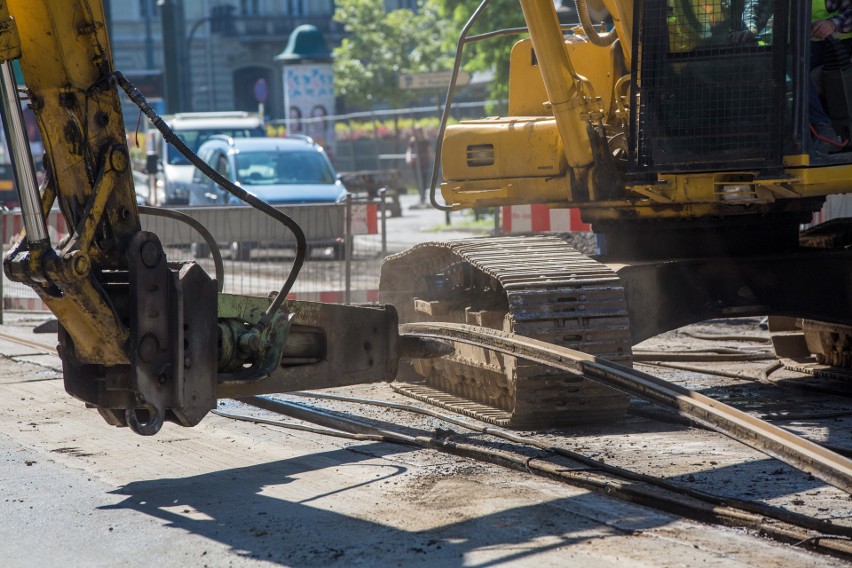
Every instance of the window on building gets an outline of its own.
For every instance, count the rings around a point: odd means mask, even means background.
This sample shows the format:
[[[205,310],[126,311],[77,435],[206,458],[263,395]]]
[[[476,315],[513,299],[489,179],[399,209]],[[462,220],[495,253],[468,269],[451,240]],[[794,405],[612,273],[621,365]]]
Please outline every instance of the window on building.
[[[287,0],[288,10],[289,15],[294,16],[301,16],[305,15],[305,0]]]
[[[407,9],[416,12],[418,7],[418,0],[385,0],[385,4],[386,10],[391,11],[399,9]]]
[[[260,5],[260,0],[241,0],[240,2],[241,14],[245,16],[256,16],[261,14]]]
[[[160,15],[157,0],[139,0],[139,12],[141,17],[144,18],[147,16],[153,18],[159,18]]]

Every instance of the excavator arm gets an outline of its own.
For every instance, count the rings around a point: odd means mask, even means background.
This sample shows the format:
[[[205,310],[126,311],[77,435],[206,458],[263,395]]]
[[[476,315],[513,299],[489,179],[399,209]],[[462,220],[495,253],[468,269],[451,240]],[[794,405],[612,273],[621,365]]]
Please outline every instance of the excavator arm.
[[[146,435],[155,434],[166,420],[193,427],[221,398],[385,380],[394,378],[398,357],[396,313],[392,306],[358,307],[284,301],[296,271],[276,298],[268,299],[218,294],[216,281],[194,262],[170,262],[156,234],[141,230],[119,95],[120,84],[146,113],[162,125],[141,96],[113,67],[103,7],[99,0],[15,0],[0,3],[0,70],[2,74],[3,116],[26,228],[3,262],[7,277],[30,286],[58,318],[60,347],[66,391],[97,409],[108,422]],[[22,102],[34,111],[44,143],[44,181],[39,188],[21,114]],[[50,209],[58,207],[71,232],[61,243],[51,243],[44,221]],[[18,58],[27,86],[19,89],[11,67]],[[285,224],[299,231],[284,215]],[[250,202],[254,196],[239,195]]]

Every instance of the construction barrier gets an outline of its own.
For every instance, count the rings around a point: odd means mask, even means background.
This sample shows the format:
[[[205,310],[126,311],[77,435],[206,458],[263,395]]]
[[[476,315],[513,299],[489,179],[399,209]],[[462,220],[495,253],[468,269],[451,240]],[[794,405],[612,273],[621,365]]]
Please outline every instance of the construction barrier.
[[[298,222],[305,232],[309,248],[308,255],[297,280],[288,297],[292,299],[337,303],[368,303],[378,301],[379,266],[385,251],[379,216],[382,204],[375,202],[305,205],[277,207]],[[169,208],[190,216],[202,223],[212,234],[220,249],[225,262],[224,291],[232,294],[262,296],[278,290],[290,272],[295,254],[295,238],[280,222],[250,207],[224,207]],[[142,230],[154,232],[159,238],[170,261],[194,260],[211,275],[215,273],[213,261],[202,237],[186,224],[159,216],[141,215]],[[2,291],[2,310],[42,311],[48,309],[31,288],[8,280],[3,274]],[[3,238],[4,254],[17,239],[23,228],[22,213],[17,210],[0,213],[0,228]],[[52,211],[46,220],[49,234],[54,247],[69,233],[64,217],[57,211]],[[351,255],[346,255],[346,241],[351,243]],[[347,210],[351,210],[351,223],[347,223]]]
[[[552,209],[542,204],[533,204],[531,205],[522,205],[506,206],[502,208],[502,232],[507,233],[552,232],[591,232],[591,226],[582,222],[579,209]]]

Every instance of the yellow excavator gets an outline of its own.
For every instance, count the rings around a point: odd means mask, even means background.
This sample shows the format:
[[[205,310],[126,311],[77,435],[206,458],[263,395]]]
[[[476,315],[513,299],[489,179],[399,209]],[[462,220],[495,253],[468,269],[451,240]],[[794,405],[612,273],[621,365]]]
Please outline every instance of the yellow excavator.
[[[408,343],[398,337],[396,313],[392,307],[358,307],[285,301],[307,253],[304,233],[290,218],[223,178],[196,157],[149,107],[143,97],[112,65],[103,7],[99,0],[24,0],[0,3],[0,85],[2,89],[2,115],[21,203],[25,232],[3,260],[8,278],[28,284],[58,318],[60,352],[66,391],[97,410],[110,424],[129,427],[138,434],[154,435],[166,420],[193,427],[215,406],[218,397],[231,397],[393,379],[398,356]],[[122,88],[164,133],[165,138],[221,186],[277,219],[296,236],[297,248],[293,269],[280,291],[266,299],[219,294],[223,280],[221,257],[217,257],[215,279],[193,262],[170,263],[156,234],[142,232],[118,91]],[[21,98],[33,109],[44,141],[44,182],[38,187],[21,114]],[[51,244],[44,218],[56,206],[72,230],[61,242]],[[215,251],[215,242],[203,226],[165,209],[146,209],[147,213],[175,217],[197,228]],[[18,89],[11,64],[19,58],[27,87]]]
[[[580,0],[581,28],[562,28],[551,0],[520,0],[530,38],[515,45],[511,58],[509,117],[488,118],[441,129],[442,183],[443,209],[534,203],[580,208],[599,238],[601,255],[584,256],[560,236],[517,236],[422,245],[388,259],[382,270],[383,306],[343,306],[285,301],[306,255],[304,234],[292,220],[223,178],[188,151],[112,63],[102,4],[97,0],[12,0],[0,3],[0,80],[4,119],[26,231],[3,260],[7,277],[31,286],[57,316],[65,388],[112,423],[150,436],[167,420],[191,427],[216,405],[216,399],[394,379],[400,360],[412,395],[451,405],[462,402],[465,411],[501,424],[530,427],[616,419],[627,408],[627,397],[606,387],[478,346],[446,345],[397,333],[397,320],[461,322],[518,333],[628,364],[634,343],[682,325],[719,316],[773,315],[791,318],[778,344],[818,354],[825,363],[848,365],[852,302],[848,224],[840,221],[799,234],[828,194],[848,192],[852,175],[852,152],[816,152],[809,131],[809,2],[769,2],[761,8],[762,30],[742,39],[744,6],[728,0],[647,0],[641,3],[605,0],[613,28],[605,33],[593,24]],[[221,294],[221,260],[214,278],[193,262],[169,262],[157,235],[140,230],[139,213],[179,216],[168,210],[137,206],[120,106],[120,89],[153,121],[165,138],[224,189],[279,220],[299,243],[293,269],[280,291],[265,299]],[[22,98],[34,110],[44,143],[45,181],[38,187],[20,114]],[[43,219],[56,206],[72,230],[63,242],[51,243]],[[19,58],[27,87],[18,89],[10,63]],[[464,34],[488,5],[479,6]]]
[[[789,359],[814,355],[822,365],[852,367],[852,281],[849,220],[836,220],[801,231],[830,195],[852,191],[852,152],[840,141],[816,135],[814,105],[831,113],[832,130],[850,140],[850,56],[833,40],[812,42],[810,1],[726,0],[603,0],[611,21],[607,31],[592,23],[585,0],[576,0],[580,26],[561,27],[551,1],[520,0],[530,37],[516,44],[511,53],[508,116],[469,121],[440,130],[443,205],[432,195],[435,206],[447,209],[538,203],[579,209],[597,236],[599,254],[591,258],[572,249],[569,236],[517,236],[422,245],[388,259],[382,268],[382,299],[397,306],[402,322],[445,321],[498,328],[629,364],[632,345],[660,333],[710,318],[769,315],[776,352]],[[602,386],[508,357],[499,359],[473,347],[463,347],[450,357],[417,361],[403,373],[426,382],[405,387],[411,395],[449,405],[502,425],[538,427],[612,420],[626,410],[627,398]],[[465,44],[500,32],[467,35],[488,5],[485,0],[473,14],[460,41],[456,70]],[[820,94],[808,58],[816,48],[824,52]]]

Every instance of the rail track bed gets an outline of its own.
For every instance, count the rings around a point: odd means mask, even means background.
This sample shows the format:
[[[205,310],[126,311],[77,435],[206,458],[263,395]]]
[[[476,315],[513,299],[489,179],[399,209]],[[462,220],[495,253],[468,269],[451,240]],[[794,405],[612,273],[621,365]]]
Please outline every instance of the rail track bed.
[[[736,527],[847,559],[852,559],[852,502],[849,495],[797,470],[646,402],[633,399],[628,418],[609,426],[574,427],[543,432],[512,432],[391,394],[382,386],[341,389],[338,395],[307,393],[236,402],[233,411],[274,421],[276,413],[294,416],[327,426],[381,436],[394,443],[413,444],[539,475],[700,521]],[[691,326],[637,346],[635,365],[642,370],[719,400],[844,455],[852,457],[852,385],[833,377],[815,378],[787,362],[791,369],[780,366],[773,357],[767,333],[760,329],[757,318],[711,322]],[[431,409],[419,417],[412,407]],[[417,389],[409,386],[395,391],[406,394]]]
[[[56,460],[118,485],[114,492],[127,496],[125,507],[237,550],[241,545],[257,556],[279,558],[279,565],[326,565],[347,561],[379,551],[380,565],[432,560],[441,565],[462,565],[463,560],[448,561],[447,553],[484,562],[512,561],[521,565],[560,565],[567,558],[606,560],[601,565],[685,565],[716,561],[719,565],[832,566],[852,560],[852,500],[848,494],[720,434],[693,425],[650,404],[632,399],[628,416],[616,424],[506,434],[499,428],[400,395],[388,385],[368,385],[322,392],[355,400],[279,394],[270,402],[222,400],[221,412],[261,420],[252,424],[212,415],[197,429],[167,428],[158,439],[141,442],[127,431],[110,428],[79,403],[63,397],[56,359],[49,356],[54,337],[19,334],[8,324],[0,329],[1,374],[19,376],[23,385],[6,378],[2,384],[7,410],[18,416],[0,432],[23,445],[39,464]],[[838,379],[823,380],[777,367],[757,319],[710,321],[661,336],[635,347],[634,367],[724,402],[842,453],[852,452],[852,386]],[[305,504],[287,515],[266,507],[269,497],[308,480],[317,488],[303,495],[287,494],[290,501]],[[267,425],[282,420],[310,429],[319,428],[358,432],[346,438]],[[231,522],[220,536],[182,519],[181,515]],[[304,452],[293,471],[277,464],[282,452]],[[371,523],[351,535],[335,534],[335,530],[352,531],[351,520],[369,518]],[[315,510],[336,511],[328,526],[313,517]],[[58,402],[47,402],[37,393],[52,387]],[[224,514],[231,494],[231,508],[245,509],[245,515]],[[430,409],[431,415],[413,413],[408,406]],[[519,535],[510,545],[497,534]],[[335,477],[325,486],[317,471]],[[544,491],[546,505],[530,499]],[[241,557],[244,565],[256,565],[250,555]],[[175,503],[158,502],[158,491]],[[8,397],[20,387],[23,400]],[[273,468],[256,480],[258,468]],[[590,527],[602,521],[602,533]],[[151,493],[137,489],[151,484]]]

